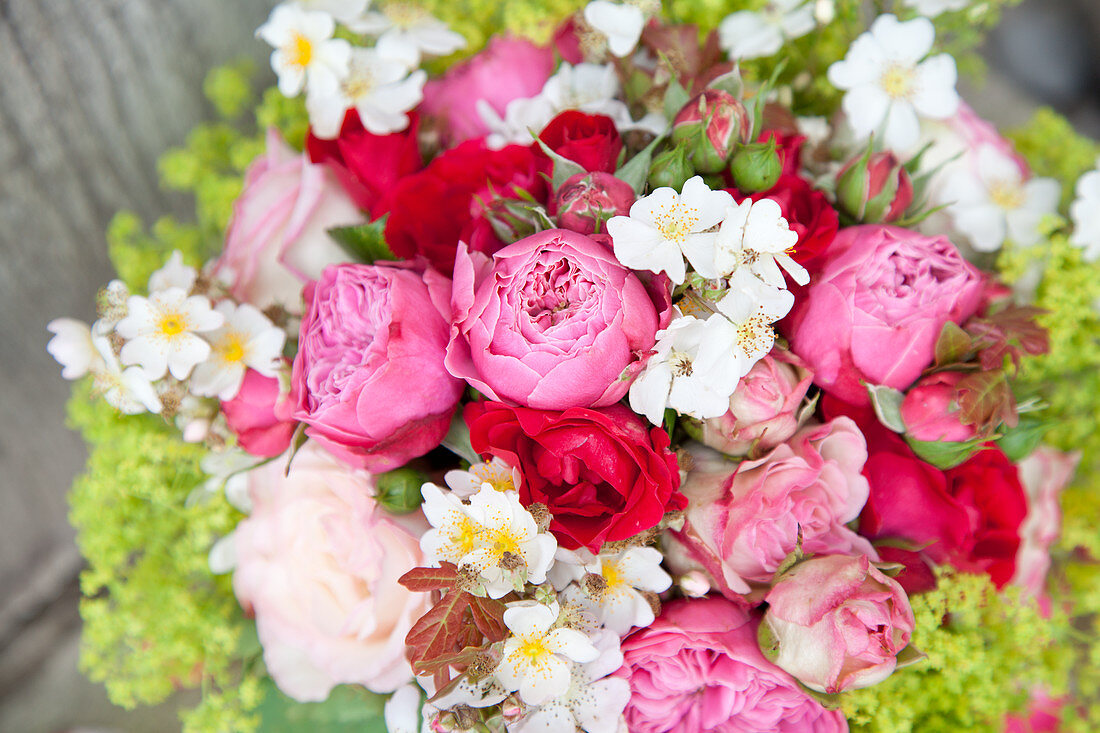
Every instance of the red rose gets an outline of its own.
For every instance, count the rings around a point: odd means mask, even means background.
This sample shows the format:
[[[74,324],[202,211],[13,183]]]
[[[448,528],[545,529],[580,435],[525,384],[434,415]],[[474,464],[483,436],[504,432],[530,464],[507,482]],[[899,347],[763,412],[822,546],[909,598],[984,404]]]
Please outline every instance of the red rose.
[[[544,503],[553,517],[550,528],[564,548],[573,549],[584,546],[596,552],[604,542],[625,540],[657,525],[666,512],[685,508],[686,500],[678,491],[680,481],[675,454],[670,451],[668,434],[658,428],[649,429],[643,420],[620,403],[603,409],[571,408],[561,412],[509,406],[488,401],[469,404],[464,411],[474,451],[498,457],[521,472],[523,479],[519,494],[523,504]]]
[[[392,203],[393,191],[399,180],[421,169],[422,163],[417,140],[419,120],[415,113],[411,113],[409,127],[404,131],[386,135],[375,135],[364,128],[356,111],[352,109],[347,113],[338,137],[331,140],[316,138],[311,131],[306,140],[306,150],[312,163],[325,164],[333,171],[344,188],[358,206],[375,218],[388,211]]]
[[[588,114],[575,110],[568,110],[561,113],[548,123],[539,135],[542,141],[552,150],[562,156],[579,164],[589,172],[599,171],[611,173],[616,170],[623,143],[612,119],[603,115]],[[540,150],[539,154],[545,156]]]
[[[530,146],[510,145],[500,150],[488,150],[480,140],[472,140],[442,153],[423,170],[399,181],[393,193],[392,206],[385,230],[386,239],[393,252],[401,258],[412,259],[419,255],[426,257],[438,271],[448,276],[452,275],[458,242],[465,241],[470,250],[491,254],[506,244],[499,239],[484,213],[494,200],[519,198],[517,191],[527,191],[538,201],[545,203],[547,196],[546,184],[540,173],[547,169],[543,159],[535,155]]]

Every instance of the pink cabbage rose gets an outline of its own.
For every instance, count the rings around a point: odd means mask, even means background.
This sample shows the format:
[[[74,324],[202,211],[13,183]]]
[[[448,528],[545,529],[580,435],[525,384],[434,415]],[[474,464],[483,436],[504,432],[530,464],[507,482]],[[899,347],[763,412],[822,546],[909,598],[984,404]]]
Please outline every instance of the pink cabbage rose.
[[[280,395],[280,384],[277,378],[265,376],[248,368],[238,393],[233,399],[221,402],[221,410],[231,431],[236,435],[238,444],[243,450],[254,456],[271,457],[280,455],[289,447],[296,423],[288,417],[292,408],[287,402],[286,395]]]
[[[406,266],[345,264],[330,267],[304,290],[307,310],[300,327],[299,348],[293,364],[292,384],[295,400],[294,418],[307,424],[306,433],[350,464],[375,472],[389,471],[435,448],[446,433],[463,388],[462,382],[448,374],[443,363],[449,328],[443,315],[450,282],[430,269],[422,273]]]
[[[608,248],[584,235],[559,228],[536,233],[496,252],[491,258],[460,246],[455,265],[452,301],[453,322],[446,360],[448,370],[494,400],[540,409],[564,410],[571,407],[603,407],[619,402],[655,344],[655,332],[666,325],[671,311],[668,288],[660,280],[653,295],[640,278],[619,263]]]
[[[803,403],[812,381],[812,373],[801,359],[788,351],[776,348],[753,366],[746,376],[742,378],[730,400],[730,409],[725,415],[703,421],[686,418],[686,426],[691,435],[706,445],[728,455],[742,456],[754,449],[754,456],[770,450],[792,437],[806,416]]]
[[[760,651],[756,640],[758,623],[750,612],[721,597],[686,599],[669,603],[652,625],[626,637],[621,644],[625,663],[617,674],[630,682],[631,698],[624,712],[631,733],[649,733],[715,731],[722,733],[842,733],[849,729],[841,712],[829,710],[802,690],[792,677],[768,661]]]
[[[794,352],[805,360],[814,372],[814,382],[840,399],[860,406],[870,402],[863,382],[906,389],[933,360],[935,343],[945,322],[961,323],[976,312],[982,295],[982,276],[945,237],[931,238],[896,226],[866,225],[842,229],[831,246],[829,258],[781,326]]]
[[[843,416],[825,424],[809,425],[761,459],[735,462],[697,444],[689,448],[695,463],[680,490],[689,499],[684,528],[670,533],[668,545],[670,564],[679,572],[701,568],[713,578],[716,590],[731,599],[751,592],[753,584],[767,584],[786,557],[796,549],[800,532],[803,550],[810,553],[861,553],[878,558],[869,542],[844,525],[858,517],[868,497],[869,485],[861,473],[867,457],[866,441],[852,420]]]
[[[330,228],[363,223],[366,219],[327,166],[311,164],[305,155],[292,151],[273,130],[268,133],[266,153],[251,164],[246,174],[243,191],[235,203],[222,254],[215,264],[213,273],[237,300],[253,304],[260,308],[278,305],[295,314],[301,313],[301,289],[306,282],[317,277],[327,265],[348,260],[347,254],[325,231]]]
[[[1081,453],[1067,454],[1045,446],[1041,446],[1018,464],[1018,474],[1027,498],[1027,513],[1019,528],[1020,544],[1016,555],[1015,572],[1010,582],[1025,589],[1027,595],[1043,599],[1046,575],[1051,563],[1049,549],[1059,536],[1061,525],[1060,494],[1071,481]]]
[[[1045,691],[1041,689],[1032,690],[1031,699],[1027,709],[1018,713],[1010,714],[1005,716],[1003,733],[1059,733],[1062,729],[1062,713],[1068,698],[1053,698]]]
[[[877,569],[866,556],[831,555],[814,557],[799,563],[782,575],[765,597],[768,604],[761,631],[761,644],[766,656],[811,689],[830,694],[876,685],[892,674],[897,665],[897,654],[907,646],[915,626],[915,619],[907,596],[900,584]]]
[[[540,93],[544,84],[553,72],[554,58],[552,50],[520,38],[503,36],[493,38],[483,50],[463,63],[455,65],[440,79],[429,81],[424,88],[423,112],[441,120],[444,142],[451,147],[466,140],[487,134],[489,129],[477,108],[483,102],[500,116],[504,115],[507,104],[514,99],[534,97]]]
[[[429,594],[409,592],[397,582],[403,573],[423,563],[418,538],[428,527],[419,513],[396,519],[381,509],[372,497],[373,478],[363,470],[351,469],[310,440],[294,457],[287,474],[282,461],[268,462],[247,474],[253,512],[240,523],[234,535],[237,565],[233,578],[234,591],[246,611],[254,614],[267,670],[283,692],[299,701],[323,701],[335,684],[360,684],[375,692],[391,692],[412,679],[412,671],[405,657],[405,638],[413,623],[431,607]]]
[[[900,414],[908,435],[915,440],[930,442],[939,441],[964,442],[976,436],[975,426],[962,423],[960,419],[960,409],[956,396],[956,387],[965,375],[961,372],[940,372],[923,378],[906,394],[900,408]]]

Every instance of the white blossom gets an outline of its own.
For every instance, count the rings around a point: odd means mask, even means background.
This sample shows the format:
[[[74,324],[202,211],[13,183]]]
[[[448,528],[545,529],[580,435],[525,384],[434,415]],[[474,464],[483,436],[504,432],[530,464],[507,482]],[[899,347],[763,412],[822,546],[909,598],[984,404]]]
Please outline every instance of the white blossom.
[[[370,4],[370,0],[294,0],[303,10],[324,12],[329,14],[338,22],[347,24],[356,20],[366,11]]]
[[[787,41],[808,34],[815,26],[815,4],[806,0],[773,0],[758,11],[743,10],[735,12],[723,19],[718,27],[719,43],[732,59],[749,59],[770,56],[778,52]]]
[[[679,284],[685,281],[684,251],[713,248],[717,233],[712,230],[724,219],[727,209],[733,202],[732,196],[724,191],[712,191],[698,175],[686,181],[680,194],[670,187],[661,187],[631,205],[628,217],[616,216],[607,221],[607,230],[612,238],[615,256],[622,264],[633,269],[667,273],[672,282]]]
[[[144,412],[159,413],[162,409],[162,404],[145,370],[137,366],[132,366],[122,369],[107,337],[95,335],[93,340],[101,360],[93,372],[93,390],[102,396],[104,400],[124,414],[139,414]]]
[[[444,477],[445,482],[452,492],[461,498],[468,498],[477,493],[484,484],[488,483],[498,491],[516,491],[520,484],[520,474],[518,470],[507,465],[504,461],[497,457],[493,457],[489,463],[477,463],[470,466],[468,470],[452,470],[447,472]]]
[[[666,407],[699,419],[717,418],[729,410],[729,401],[743,372],[735,351],[738,335],[737,328],[722,314],[712,314],[704,321],[689,315],[678,318],[665,329],[658,332],[655,352],[629,389],[629,404],[634,411],[645,416],[655,425],[661,425]]]
[[[352,48],[347,41],[333,38],[335,23],[333,16],[326,12],[305,10],[295,4],[282,4],[274,8],[267,22],[257,30],[257,35],[274,48],[271,58],[271,65],[278,77],[279,91],[290,98],[296,96],[308,85],[313,91],[332,90],[347,73]]]
[[[445,23],[411,2],[391,2],[383,6],[380,11],[367,12],[348,25],[356,32],[379,37],[379,44],[388,43],[403,47],[410,60],[410,69],[420,65],[420,54],[437,55],[448,55],[465,47],[466,42],[463,36],[451,30]]]
[[[387,733],[419,733],[420,727],[420,711],[423,694],[419,686],[411,682],[397,689],[387,701],[384,706],[384,717]]]
[[[556,626],[560,609],[557,603],[546,605],[533,601],[521,601],[510,604],[504,614],[504,622],[512,634],[505,640],[502,658],[493,675],[507,691],[518,691],[523,702],[529,705],[541,705],[566,694],[572,682],[571,662],[587,663],[599,659],[600,653],[585,634],[574,629]]]
[[[934,42],[935,28],[927,18],[920,17],[901,23],[893,14],[878,16],[869,30],[853,41],[844,59],[831,65],[828,70],[828,79],[835,87],[846,91],[841,106],[856,137],[864,139],[873,134],[878,135],[888,149],[907,150],[916,143],[920,135],[919,118],[944,119],[956,113],[959,101],[956,90],[957,72],[954,59],[949,54],[941,54],[925,59]]]
[[[86,323],[70,318],[58,318],[47,323],[47,330],[54,335],[48,343],[46,349],[55,360],[63,366],[62,375],[65,380],[77,380],[100,365],[101,358],[92,338],[92,331]]]
[[[660,567],[663,557],[661,552],[651,547],[631,547],[620,552],[595,555],[586,552],[578,557],[578,553],[559,549],[554,568],[570,568],[573,581],[579,583],[586,600],[585,604],[598,622],[622,637],[634,627],[647,627],[654,622],[653,610],[644,592],[661,593],[671,586],[671,577]],[[563,579],[560,574],[554,579],[559,582]],[[591,574],[593,579],[585,580]]]
[[[1100,169],[1094,169],[1081,176],[1076,183],[1075,191],[1076,197],[1070,208],[1070,214],[1074,227],[1070,243],[1084,249],[1083,257],[1085,261],[1092,262],[1100,258]]]
[[[196,269],[184,264],[182,254],[179,250],[174,250],[172,254],[164,266],[152,273],[148,282],[148,291],[152,293],[174,287],[187,291],[191,290],[197,277]]]
[[[128,302],[128,315],[118,323],[114,330],[127,341],[120,352],[122,362],[128,365],[139,364],[151,379],[159,379],[169,371],[178,380],[186,379],[194,366],[205,360],[210,354],[210,345],[197,334],[213,331],[221,326],[225,319],[222,314],[212,310],[208,299],[201,296],[187,296],[186,291],[174,287],[151,294],[148,298],[131,296]]]
[[[949,205],[947,210],[957,230],[966,235],[974,249],[984,252],[996,251],[1007,239],[1020,246],[1030,246],[1039,240],[1039,223],[1045,215],[1056,213],[1060,195],[1060,185],[1051,178],[1033,178],[1027,181],[1017,162],[991,145],[983,145],[977,150],[976,173],[962,167],[953,167],[940,193],[941,203]]]
[[[785,253],[797,243],[797,234],[791,230],[778,204],[771,199],[763,198],[756,202],[746,199],[738,205],[728,207],[716,237],[711,240],[695,240],[685,245],[684,251],[695,272],[706,278],[718,278],[727,276],[739,268],[746,268],[763,281],[775,287],[786,287],[781,267],[799,284],[808,284],[809,276],[805,269]]]
[[[734,354],[740,366],[739,377],[747,374],[754,364],[770,352],[775,342],[776,335],[772,324],[780,320],[789,313],[794,303],[794,296],[788,289],[770,286],[744,269],[740,269],[729,278],[727,292],[717,305],[718,311],[730,321],[735,329]]]
[[[641,8],[636,5],[628,3],[621,4],[607,0],[594,0],[586,5],[583,12],[584,19],[591,27],[606,37],[608,42],[608,49],[614,56],[622,58],[632,53],[639,42],[646,20],[645,14]]]
[[[206,335],[212,349],[209,357],[195,368],[191,381],[191,390],[200,396],[215,397],[223,401],[232,399],[239,391],[247,369],[252,369],[267,377],[276,377],[287,335],[251,304],[236,305],[229,301],[224,301],[216,306],[216,312],[224,317],[224,325]]]
[[[907,7],[912,8],[922,15],[931,18],[947,11],[954,11],[963,9],[969,5],[970,0],[903,0],[903,4]]]

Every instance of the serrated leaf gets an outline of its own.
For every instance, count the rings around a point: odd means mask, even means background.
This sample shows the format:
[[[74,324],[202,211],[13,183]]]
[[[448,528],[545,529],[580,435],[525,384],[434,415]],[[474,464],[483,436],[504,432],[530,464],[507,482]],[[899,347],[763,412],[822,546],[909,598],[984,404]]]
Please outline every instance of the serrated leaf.
[[[379,261],[395,261],[400,259],[390,249],[385,239],[384,231],[388,213],[369,223],[361,225],[328,229],[327,233],[358,262],[369,264]]]
[[[475,596],[469,605],[474,624],[490,643],[501,641],[509,634],[503,618],[506,606],[502,601]]]
[[[900,409],[904,396],[900,391],[884,385],[877,385],[865,384],[871,399],[872,405],[881,424],[893,431],[899,433],[905,433],[905,426],[900,413]]]
[[[983,448],[984,439],[974,439],[963,442],[939,441],[917,441],[905,435],[905,440],[919,458],[941,470],[947,470],[955,467],[963,463]]]
[[[556,192],[571,176],[588,173],[584,167],[574,161],[567,158],[554,151],[536,136],[535,140],[545,154],[551,159],[553,166],[551,180],[552,189]]]
[[[420,567],[414,568],[403,575],[398,581],[403,586],[412,592],[427,592],[454,588],[458,577],[457,568],[453,563],[445,562],[439,568]]]
[[[1004,371],[983,371],[970,374],[963,378],[956,387],[959,406],[959,420],[966,425],[971,425],[980,431],[993,429],[1002,423],[1011,428],[1019,422],[1015,409],[1015,400]]]
[[[419,675],[433,673],[442,667],[465,667],[473,662],[482,649],[478,647],[466,646],[461,651],[451,654],[446,654],[435,657],[428,662],[418,661],[412,665],[415,673]]]
[[[405,639],[406,645],[410,647],[409,660],[414,664],[421,662],[429,662],[436,657],[454,652],[461,634],[466,627],[465,612],[469,605],[471,595],[464,591],[453,591],[444,595],[442,599],[418,620],[414,624]]]
[[[658,144],[664,140],[664,135],[660,135],[652,141],[629,161],[615,172],[615,176],[632,187],[637,196],[643,193],[652,163],[652,155]]]
[[[972,338],[968,333],[952,321],[947,321],[942,328],[935,345],[935,364],[938,368],[958,363],[964,363],[973,348]]]

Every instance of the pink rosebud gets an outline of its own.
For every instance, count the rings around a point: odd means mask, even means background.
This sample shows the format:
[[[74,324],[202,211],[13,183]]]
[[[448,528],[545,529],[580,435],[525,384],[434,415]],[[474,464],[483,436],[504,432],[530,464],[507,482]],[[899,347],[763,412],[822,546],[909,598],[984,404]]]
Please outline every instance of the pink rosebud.
[[[806,415],[801,415],[805,397],[812,382],[812,373],[801,359],[788,351],[777,348],[753,366],[746,376],[742,378],[730,400],[730,409],[725,415],[700,422],[689,420],[686,425],[691,435],[706,445],[728,455],[739,456],[747,454],[755,447],[758,455],[774,448],[787,440],[796,432]]]
[[[900,409],[901,417],[908,435],[915,440],[929,442],[939,441],[962,442],[975,437],[976,433],[974,426],[965,424],[960,421],[956,387],[965,375],[960,372],[940,372],[923,378],[906,394]]]
[[[289,416],[289,406],[281,401],[279,379],[268,377],[248,368],[238,394],[231,400],[221,402],[221,409],[229,427],[237,437],[239,446],[251,455],[266,457],[273,457],[281,454],[289,447],[296,424]]]
[[[503,36],[493,38],[484,50],[462,63],[452,67],[443,78],[431,81],[425,85],[423,111],[441,121],[443,138],[448,146],[454,146],[466,140],[487,134],[489,129],[478,110],[479,103],[483,101],[499,115],[503,116],[508,103],[515,99],[535,97],[553,72],[554,58],[552,49],[515,37]]]
[[[761,628],[761,646],[766,656],[811,689],[830,694],[871,686],[887,678],[897,667],[897,656],[908,644],[915,626],[915,620],[908,598],[899,583],[878,570],[866,556],[831,555],[815,557],[797,564],[779,579],[765,597],[768,606]]]
[[[319,280],[305,287],[307,310],[300,327],[299,350],[293,363],[292,382],[295,395],[295,418],[307,424],[306,434],[349,463],[377,473],[394,469],[436,447],[446,433],[463,388],[462,382],[448,374],[443,363],[449,328],[444,315],[450,281],[430,269],[422,273],[400,264],[373,265],[347,264],[326,268]]]
[[[360,224],[366,219],[327,166],[311,164],[305,155],[295,152],[273,130],[268,133],[266,153],[251,164],[246,174],[243,191],[235,203],[223,251],[214,266],[213,275],[225,284],[235,299],[262,308],[277,305],[296,315],[302,313],[301,290],[306,282],[319,276],[327,265],[349,260],[347,254],[326,232],[330,228]]]
[[[684,528],[666,535],[670,565],[677,574],[700,568],[709,574],[716,590],[733,600],[769,582],[788,555],[797,549],[801,535],[803,551],[815,553],[859,553],[878,558],[869,542],[844,525],[857,517],[868,499],[869,485],[861,472],[868,455],[865,439],[851,419],[842,416],[824,425],[809,425],[761,459],[736,462],[698,445],[689,447],[695,464],[680,490],[689,500]]]
[[[1025,589],[1027,595],[1044,600],[1045,580],[1051,562],[1049,550],[1060,534],[1061,522],[1060,495],[1072,479],[1081,453],[1067,454],[1045,446],[1041,446],[1018,464],[1018,474],[1027,498],[1027,513],[1019,528],[1020,544],[1016,555],[1015,572],[1010,582]]]
[[[908,172],[892,152],[886,151],[865,154],[848,162],[837,174],[837,200],[842,211],[855,220],[869,223],[880,222],[889,223],[899,218],[913,202],[914,189]]]
[[[678,144],[687,145],[690,149],[695,170],[702,173],[717,173],[722,170],[738,144],[747,141],[752,129],[752,121],[744,105],[730,93],[715,89],[708,89],[689,101],[678,113],[673,122],[673,140]]]
[[[576,174],[566,180],[557,191],[553,200],[551,211],[562,228],[588,235],[595,233],[598,223],[601,230],[612,216],[627,215],[636,197],[634,191],[630,185],[608,173],[594,172],[585,174]]]

